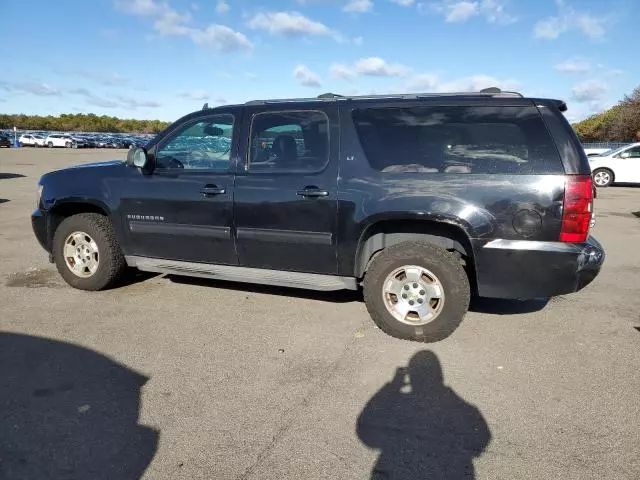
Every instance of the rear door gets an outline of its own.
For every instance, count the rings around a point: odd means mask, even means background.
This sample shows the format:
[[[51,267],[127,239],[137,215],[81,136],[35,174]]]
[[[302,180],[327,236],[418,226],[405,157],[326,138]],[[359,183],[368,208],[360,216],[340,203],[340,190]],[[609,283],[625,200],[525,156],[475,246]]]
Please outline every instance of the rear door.
[[[238,120],[233,110],[207,114],[187,120],[166,136],[148,152],[154,158],[155,168],[151,174],[142,174],[133,168],[129,169],[129,176],[122,188],[121,213],[128,237],[128,254],[147,257],[218,264],[235,265],[237,261],[232,227],[235,157],[237,149]]]
[[[262,108],[246,108],[243,138],[248,139],[243,145],[241,156],[243,163],[236,176],[235,207],[235,220],[239,261],[242,266],[259,268],[329,274],[336,273],[337,183],[339,139],[338,113],[336,107],[323,105],[319,107],[280,108],[267,112]]]

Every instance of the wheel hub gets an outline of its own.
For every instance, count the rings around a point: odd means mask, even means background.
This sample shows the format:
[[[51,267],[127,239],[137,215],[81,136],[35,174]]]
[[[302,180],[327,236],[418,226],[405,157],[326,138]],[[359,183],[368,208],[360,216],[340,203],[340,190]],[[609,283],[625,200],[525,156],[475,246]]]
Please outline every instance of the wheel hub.
[[[436,319],[441,312],[444,304],[444,292],[442,284],[432,272],[422,267],[416,266],[404,266],[396,269],[388,275],[383,285],[383,298],[388,311],[392,316],[401,322],[416,326],[429,323]]]
[[[66,266],[74,275],[85,278],[92,276],[97,271],[99,263],[99,253],[97,244],[86,232],[74,232],[69,235],[65,241],[63,254]]]

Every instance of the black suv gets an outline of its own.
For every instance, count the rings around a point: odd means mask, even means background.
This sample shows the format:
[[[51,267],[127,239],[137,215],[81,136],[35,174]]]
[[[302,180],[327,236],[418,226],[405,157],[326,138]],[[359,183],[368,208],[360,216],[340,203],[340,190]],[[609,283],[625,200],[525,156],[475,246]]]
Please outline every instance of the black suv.
[[[435,341],[454,331],[467,310],[471,295],[516,299],[548,297],[577,291],[595,279],[605,258],[602,247],[589,234],[593,204],[593,188],[588,161],[575,134],[561,112],[567,110],[564,102],[491,89],[476,93],[347,97],[327,93],[317,98],[257,101],[196,111],[176,121],[143,148],[131,148],[127,160],[83,165],[45,174],[39,182],[40,196],[32,221],[35,234],[68,284],[83,290],[101,290],[113,284],[128,266],[146,271],[320,290],[363,289],[366,306],[377,325],[390,335],[410,340]]]

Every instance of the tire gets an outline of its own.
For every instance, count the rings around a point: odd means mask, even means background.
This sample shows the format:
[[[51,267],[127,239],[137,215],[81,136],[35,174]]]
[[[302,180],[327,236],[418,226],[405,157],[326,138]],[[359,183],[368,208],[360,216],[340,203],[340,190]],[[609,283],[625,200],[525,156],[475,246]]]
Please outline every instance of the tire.
[[[52,142],[48,142],[47,145],[48,148],[53,148],[53,144]]]
[[[614,176],[613,172],[609,169],[605,168],[597,168],[593,173],[593,181],[596,186],[600,188],[604,188],[608,187],[612,184],[614,180]]]
[[[94,213],[83,213],[69,217],[62,221],[55,232],[53,240],[53,256],[58,272],[69,285],[80,290],[96,291],[105,289],[115,284],[126,270],[126,263],[112,226],[107,217]],[[73,272],[65,257],[65,247],[70,241],[70,237],[77,232],[84,234],[91,239],[97,248],[97,268],[92,274],[81,276]],[[71,249],[80,244],[76,243],[71,245]]]
[[[65,148],[72,148],[72,142],[65,142]]]
[[[470,300],[470,286],[468,277],[456,254],[427,243],[417,242],[406,242],[389,247],[376,256],[366,272],[364,279],[364,298],[368,312],[378,327],[387,334],[400,339],[424,342],[434,342],[446,338],[458,327],[467,311]],[[406,279],[397,281],[401,283],[405,282],[400,292],[404,293],[408,281],[409,287],[408,294],[417,296],[418,300],[423,299],[424,305],[435,302],[433,318],[428,320],[417,318],[417,314],[408,313],[404,321],[397,319],[389,310],[387,306],[391,301],[384,288],[389,284],[388,277],[407,266],[415,266],[430,274],[433,283],[426,282],[427,273],[420,277],[421,284],[411,282]],[[428,291],[424,297],[425,292],[420,285],[428,285],[425,289],[435,289],[440,291],[440,299],[430,298]],[[415,285],[419,285],[418,289],[412,289]],[[399,302],[401,297],[395,297]]]

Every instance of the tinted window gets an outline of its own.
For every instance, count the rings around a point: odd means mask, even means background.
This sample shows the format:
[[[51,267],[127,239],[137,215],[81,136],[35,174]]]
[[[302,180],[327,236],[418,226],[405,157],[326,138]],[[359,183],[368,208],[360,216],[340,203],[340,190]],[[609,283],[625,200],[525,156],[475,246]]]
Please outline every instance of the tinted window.
[[[251,172],[318,172],[324,169],[328,161],[329,140],[328,135],[328,119],[324,113],[317,111],[296,111],[292,112],[278,112],[257,114],[252,118],[251,133],[251,140],[248,165]]]
[[[353,110],[353,118],[364,150],[371,167],[384,172],[465,173],[537,173],[563,173],[563,167],[557,151],[536,108],[532,107],[410,107],[406,108],[374,108]]]
[[[156,168],[167,169],[204,170],[227,171],[230,167],[234,117],[230,113],[206,118],[195,123],[188,123],[179,130],[171,135],[169,139],[163,142],[156,154]]]
[[[627,153],[629,153],[629,157],[632,158],[639,158],[640,156],[640,147],[636,147],[626,150]]]

